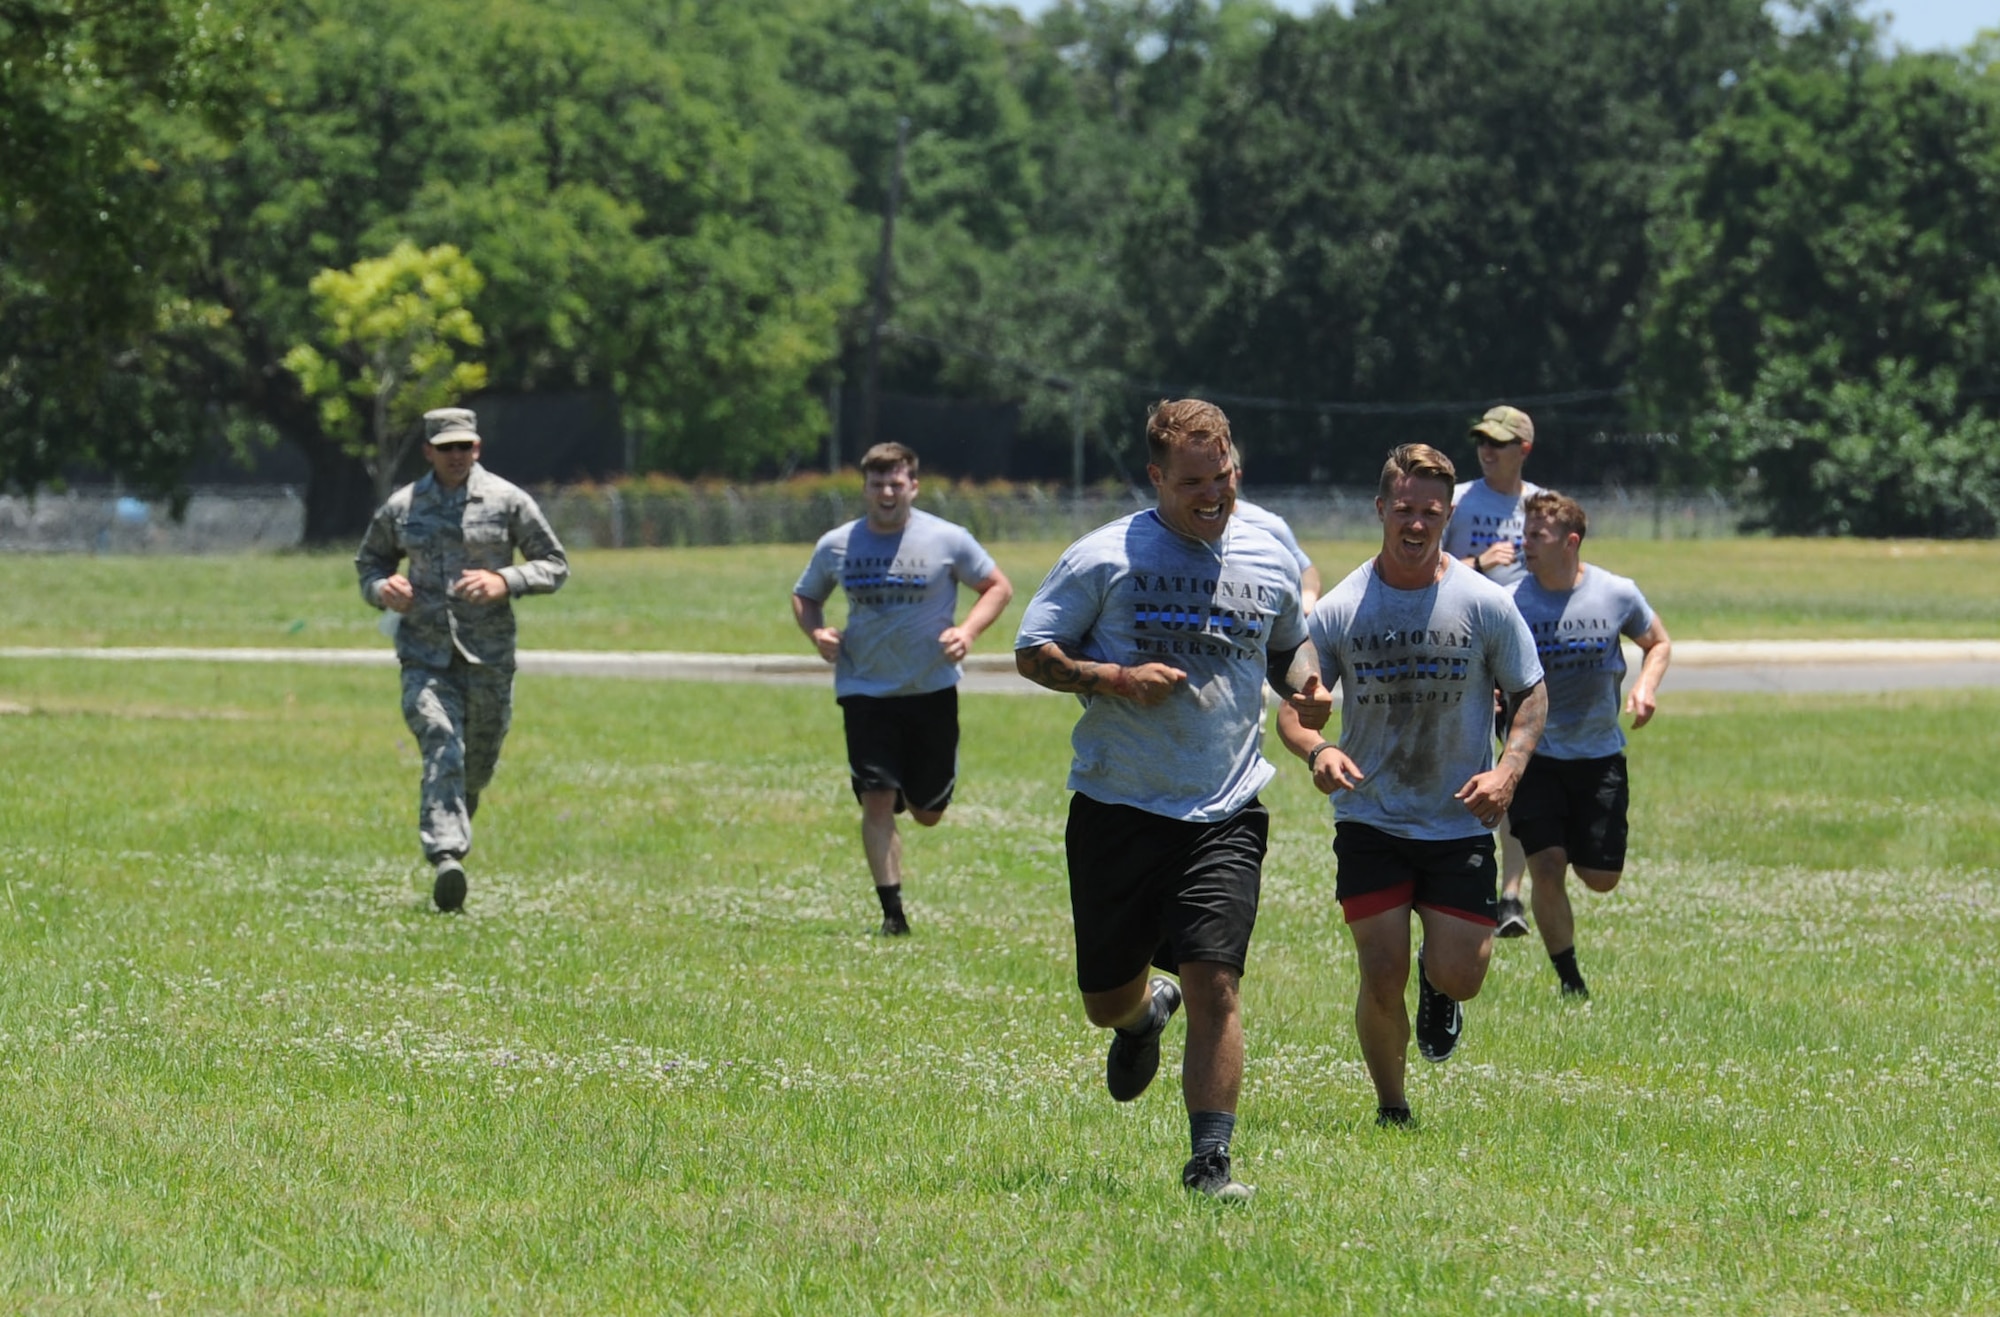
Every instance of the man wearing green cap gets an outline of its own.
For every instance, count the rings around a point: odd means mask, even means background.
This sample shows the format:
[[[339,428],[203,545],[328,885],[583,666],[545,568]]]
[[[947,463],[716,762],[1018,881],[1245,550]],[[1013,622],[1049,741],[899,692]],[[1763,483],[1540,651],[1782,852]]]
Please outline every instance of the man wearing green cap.
[[[438,910],[453,911],[463,906],[468,885],[462,860],[472,845],[471,822],[510,725],[516,630],[510,601],[517,595],[553,593],[569,576],[565,552],[533,497],[478,465],[481,446],[474,413],[461,407],[426,412],[424,454],[432,473],[396,491],[374,516],[355,559],[361,594],[368,603],[394,615],[396,648],[402,671],[402,709],[423,758],[418,833],[426,860],[434,866],[433,898]],[[396,570],[408,558],[407,576]]]
[[[1503,404],[1489,409],[1470,428],[1483,478],[1455,485],[1452,516],[1443,541],[1443,552],[1466,563],[1505,589],[1528,575],[1523,552],[1526,500],[1541,488],[1522,479],[1522,469],[1534,445],[1534,425],[1527,413]],[[1500,827],[1502,870],[1497,936],[1509,938],[1525,935],[1528,927],[1519,894],[1527,863],[1520,845],[1504,821]],[[1504,739],[1507,729],[1496,725],[1497,734]]]

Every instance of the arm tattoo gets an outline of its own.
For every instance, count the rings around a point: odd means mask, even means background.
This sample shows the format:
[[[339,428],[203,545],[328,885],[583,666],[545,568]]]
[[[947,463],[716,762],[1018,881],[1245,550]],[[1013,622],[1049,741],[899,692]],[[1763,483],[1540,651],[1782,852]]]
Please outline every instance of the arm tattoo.
[[[1507,695],[1507,714],[1508,728],[1502,760],[1514,759],[1520,767],[1525,767],[1541,737],[1546,722],[1547,698],[1545,683],[1538,683],[1529,689]]]
[[[1115,665],[1086,659],[1074,654],[1065,646],[1050,642],[1034,648],[1016,650],[1017,670],[1022,676],[1047,688],[1061,692],[1087,695],[1111,692],[1120,669]]]

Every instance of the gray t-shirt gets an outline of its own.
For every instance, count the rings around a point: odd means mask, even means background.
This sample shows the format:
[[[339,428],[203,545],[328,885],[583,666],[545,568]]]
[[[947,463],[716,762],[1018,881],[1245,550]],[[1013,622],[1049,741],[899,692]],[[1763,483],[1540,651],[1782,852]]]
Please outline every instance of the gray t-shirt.
[[[1283,518],[1263,507],[1239,497],[1235,500],[1233,516],[1248,524],[1264,530],[1278,540],[1296,560],[1301,573],[1312,566],[1311,560],[1303,550],[1295,534]]]
[[[823,604],[837,585],[847,593],[848,616],[835,669],[835,694],[880,697],[925,694],[955,685],[961,679],[961,666],[946,659],[938,636],[954,623],[959,583],[975,584],[993,574],[995,562],[965,528],[914,508],[903,530],[883,535],[869,529],[864,518],[840,526],[822,536],[793,593]]]
[[[1516,554],[1515,563],[1485,572],[1488,579],[1504,587],[1528,575],[1522,554],[1525,523],[1524,505],[1527,498],[1541,491],[1539,486],[1524,480],[1519,495],[1500,494],[1482,479],[1455,485],[1453,500],[1454,511],[1443,538],[1443,552],[1460,559],[1476,555],[1498,541],[1512,541]]]
[[[1233,517],[1216,545],[1177,534],[1148,509],[1102,527],[1070,545],[1027,606],[1016,642],[1017,650],[1062,643],[1093,660],[1131,666],[1158,661],[1185,671],[1189,679],[1162,704],[1148,709],[1116,696],[1087,697],[1072,738],[1074,758],[1067,786],[1092,798],[1186,821],[1211,822],[1228,818],[1248,804],[1276,772],[1260,753],[1268,654],[1292,650],[1307,638],[1299,605],[1300,573],[1292,557],[1272,536]]]
[[[1365,775],[1359,788],[1332,796],[1336,820],[1364,824],[1410,840],[1456,840],[1489,831],[1454,796],[1470,778],[1494,766],[1494,689],[1521,693],[1543,678],[1531,634],[1507,593],[1461,562],[1450,559],[1443,579],[1422,590],[1397,590],[1381,581],[1372,557],[1319,600],[1308,622],[1325,673],[1339,673],[1343,692],[1339,747]]]
[[[1626,667],[1619,636],[1640,637],[1652,626],[1653,612],[1634,581],[1589,564],[1574,588],[1564,593],[1545,590],[1531,575],[1509,587],[1516,606],[1527,623],[1547,676],[1549,707],[1547,725],[1535,753],[1558,759],[1600,758],[1618,753],[1627,742],[1618,721],[1622,680]]]

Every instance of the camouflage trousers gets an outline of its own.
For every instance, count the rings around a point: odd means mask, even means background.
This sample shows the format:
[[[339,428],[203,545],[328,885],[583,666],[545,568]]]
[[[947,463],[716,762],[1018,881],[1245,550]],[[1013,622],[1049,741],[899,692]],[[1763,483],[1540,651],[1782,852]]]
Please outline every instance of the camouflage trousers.
[[[455,654],[450,668],[443,671],[410,664],[402,667],[402,710],[406,722],[418,743],[422,760],[419,818],[420,842],[427,861],[434,863],[446,856],[463,857],[472,846],[472,821],[480,793],[492,779],[510,723],[514,669],[471,664]]]

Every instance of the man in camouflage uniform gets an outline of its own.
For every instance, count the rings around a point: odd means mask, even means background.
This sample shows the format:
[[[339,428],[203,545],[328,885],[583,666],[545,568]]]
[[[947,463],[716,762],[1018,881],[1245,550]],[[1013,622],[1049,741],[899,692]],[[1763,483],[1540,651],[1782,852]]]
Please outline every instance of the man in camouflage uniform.
[[[402,709],[424,759],[418,824],[423,853],[434,868],[433,898],[440,911],[462,907],[468,887],[462,860],[471,847],[471,819],[495,768],[511,719],[516,627],[510,600],[517,595],[554,592],[569,576],[565,551],[531,496],[480,466],[475,416],[465,408],[444,408],[426,413],[424,454],[433,473],[396,491],[374,516],[355,560],[363,599],[398,616],[395,647],[402,666]],[[407,556],[408,576],[396,571]],[[517,548],[525,561],[512,564]]]

